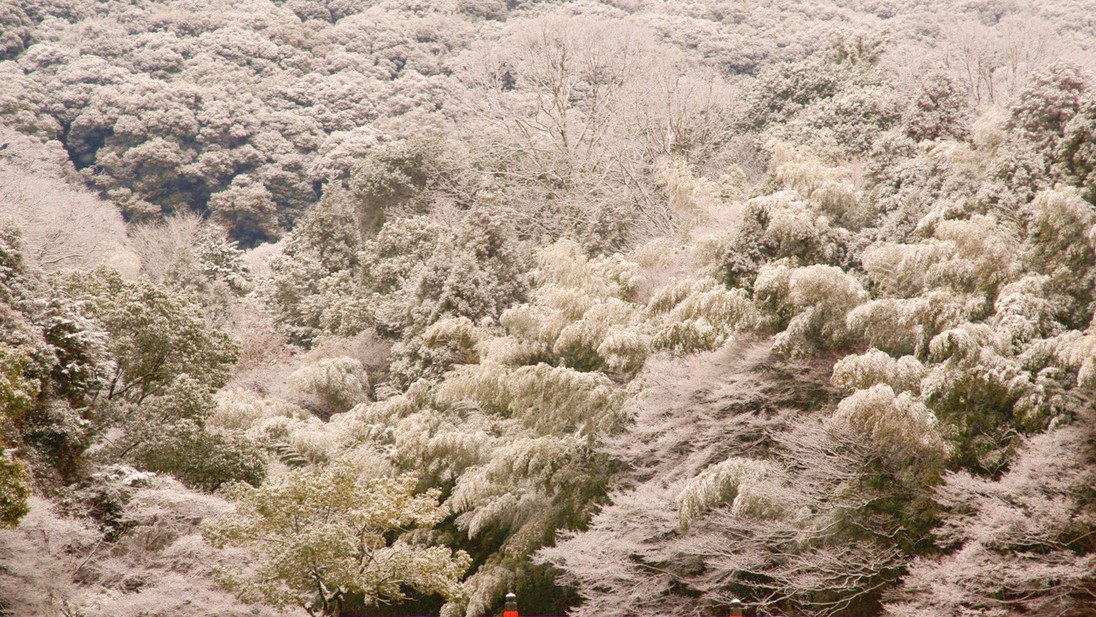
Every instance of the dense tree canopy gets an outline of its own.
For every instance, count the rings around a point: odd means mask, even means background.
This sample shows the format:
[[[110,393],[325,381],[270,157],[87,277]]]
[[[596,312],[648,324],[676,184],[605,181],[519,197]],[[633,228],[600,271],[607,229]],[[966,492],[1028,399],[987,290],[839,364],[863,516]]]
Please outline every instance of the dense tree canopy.
[[[496,614],[512,590],[528,614],[719,614],[737,597],[759,615],[1087,615],[1096,611],[1094,399],[1096,392],[1096,8],[1090,0],[1044,2],[825,0],[815,2],[398,0],[0,0],[0,615],[219,615]]]
[[[300,604],[312,615],[337,616],[349,598],[354,597],[368,607],[403,599],[405,590],[448,597],[459,595],[459,579],[468,566],[468,555],[437,546],[428,548],[416,547],[403,540],[390,541],[386,536],[416,527],[428,528],[439,523],[446,513],[437,505],[437,490],[415,495],[413,477],[361,479],[356,466],[334,463],[321,473],[294,471],[280,483],[259,488],[241,487],[235,511],[212,522],[203,531],[214,546],[238,544],[254,548],[262,563],[249,574],[222,573],[229,586],[243,599],[277,605]]]

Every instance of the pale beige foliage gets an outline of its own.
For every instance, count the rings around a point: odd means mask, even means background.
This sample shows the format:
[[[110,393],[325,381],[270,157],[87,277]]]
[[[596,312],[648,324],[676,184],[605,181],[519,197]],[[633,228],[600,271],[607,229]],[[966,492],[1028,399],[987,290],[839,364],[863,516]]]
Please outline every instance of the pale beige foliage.
[[[474,349],[486,336],[484,329],[477,327],[469,318],[461,317],[442,319],[428,326],[422,335],[424,345],[428,347],[440,347],[447,344],[452,344],[463,349]]]
[[[973,277],[973,288],[980,290],[993,290],[1014,275],[1020,250],[1020,242],[1016,231],[998,222],[995,218],[984,215],[975,215],[968,219],[960,220],[946,220],[936,224],[934,236],[955,246],[958,257],[967,263],[941,264],[934,267],[960,270],[955,276]],[[930,278],[945,279],[950,278],[946,273],[929,272]]]
[[[540,250],[537,256],[537,277],[542,286],[537,295],[549,295],[558,288],[568,288],[580,290],[595,297],[614,297],[628,300],[641,279],[637,266],[618,254],[596,258],[587,258],[580,246],[570,240],[560,240]]]
[[[827,426],[848,428],[872,442],[888,459],[896,463],[907,460],[917,460],[940,461],[949,454],[949,447],[938,430],[936,416],[922,403],[906,391],[897,395],[889,385],[880,384],[867,389],[858,391],[841,401],[833,415],[827,419]]]
[[[642,322],[640,309],[637,305],[614,298],[594,305],[584,312],[581,319],[571,323],[561,330],[552,347],[552,352],[560,356],[579,360],[595,355],[604,360],[606,364],[622,369],[633,371],[642,366],[649,347],[645,337],[638,332]]]
[[[867,295],[857,280],[837,267],[821,265],[814,265],[792,270],[788,283],[789,291],[787,301],[792,307],[799,308],[814,306],[826,311],[835,313],[840,312],[840,317],[844,318],[844,312],[866,299]]]
[[[898,356],[913,353],[920,358],[928,354],[930,341],[941,332],[956,327],[986,313],[987,297],[981,293],[957,293],[951,290],[933,289],[911,298],[884,298],[864,303],[851,310],[845,318],[849,332],[865,343]]]
[[[719,252],[729,229],[739,228],[742,208],[740,203],[729,204],[721,220],[697,227],[686,237],[677,236],[656,238],[634,248],[627,254],[628,258],[639,266],[644,275],[635,289],[636,302],[648,303],[656,292],[673,283],[693,277],[702,272],[715,273],[718,268]]]
[[[911,317],[910,301],[904,299],[884,298],[869,301],[851,310],[846,317],[846,324],[851,334],[866,344],[895,355],[906,354],[915,350],[917,343],[917,328]]]
[[[1070,347],[1068,353],[1068,360],[1076,366],[1078,366],[1077,383],[1092,390],[1096,390],[1096,326],[1092,326],[1084,336],[1076,340]]]
[[[771,145],[772,155],[769,172],[771,181],[782,187],[796,192],[808,201],[817,213],[823,214],[842,226],[851,229],[858,229],[869,222],[874,213],[855,183],[854,175],[849,169],[827,164],[805,148],[791,146],[780,141]]]
[[[502,364],[525,364],[525,360],[540,357],[549,352],[556,338],[567,322],[560,311],[539,305],[522,304],[506,310],[500,317],[499,321],[508,335],[489,338],[481,344],[482,358]]]
[[[868,294],[857,280],[837,267],[818,264],[801,268],[791,268],[781,263],[765,265],[758,274],[754,287],[755,300],[768,319],[778,323],[781,315],[791,316],[785,329],[774,338],[774,348],[782,353],[794,355],[805,353],[813,348],[825,348],[841,344],[847,336],[846,314],[867,300]]]
[[[361,593],[367,605],[405,600],[405,585],[421,593],[436,593],[450,599],[461,594],[459,581],[471,563],[468,555],[440,546],[415,546],[402,539],[390,540],[385,534],[394,535],[414,527],[431,528],[443,519],[447,512],[437,504],[438,490],[415,494],[415,477],[363,477],[356,466],[341,460],[322,470],[295,470],[276,483],[257,488],[244,485],[236,488],[236,509],[206,524],[202,533],[214,547],[239,546],[250,549],[259,557],[253,569],[220,572],[222,582],[244,601],[282,607],[295,605],[304,607],[311,615],[337,616],[348,593]]]
[[[555,468],[559,467],[565,458],[581,446],[583,439],[578,436],[531,436],[515,438],[498,444],[490,460],[466,473],[457,484],[449,500],[454,510],[462,513],[457,522],[473,536],[492,525],[511,529],[534,522],[540,510],[551,508],[551,495],[544,490],[544,483]],[[530,548],[514,546],[514,551]],[[539,534],[549,530],[539,528]]]
[[[754,282],[754,300],[763,315],[763,325],[778,324],[781,314],[792,312],[787,300],[790,291],[789,286],[790,277],[794,267],[789,265],[786,260],[780,260],[765,265],[760,269]]]
[[[368,378],[360,360],[348,357],[321,358],[298,369],[290,377],[290,386],[300,392],[317,397],[330,413],[339,413],[347,411],[357,403],[369,400],[370,392]]]
[[[335,422],[325,422],[302,408],[287,402],[274,399],[260,402],[264,410],[263,415],[252,421],[245,433],[251,438],[273,446],[277,450],[285,450],[299,463],[321,464],[337,458],[342,451],[346,440],[342,426]]]
[[[324,463],[337,457],[341,449],[337,434],[329,424],[325,423],[314,417],[310,417],[305,420],[287,422],[284,441],[308,461],[314,464]]]
[[[489,432],[490,427],[480,418],[463,416],[440,412],[432,408],[427,408],[398,420],[392,433],[392,442],[395,449],[394,459],[402,468],[417,469],[424,477],[435,477],[447,481],[455,480],[467,467],[484,462],[490,455],[494,439]]]
[[[550,351],[565,328],[583,319],[587,312],[602,304],[610,303],[591,314],[592,321],[600,322],[607,328],[613,315],[631,320],[626,302],[631,296],[639,280],[638,267],[617,254],[608,257],[588,259],[579,246],[571,241],[562,240],[538,251],[536,277],[541,284],[533,295],[535,301],[507,309],[500,317],[500,322],[508,333],[537,352]],[[506,355],[514,355],[511,351],[491,346]]]
[[[462,602],[450,602],[445,604],[440,613],[442,617],[464,617],[468,615],[479,615],[489,613],[492,607],[497,606],[497,599],[502,597],[511,590],[516,579],[515,574],[512,569],[503,565],[493,564],[485,564],[465,580],[465,587],[469,596]]]
[[[744,220],[749,226],[732,233],[723,235],[723,242],[739,244],[743,241],[750,243],[761,243],[767,256],[774,259],[785,258],[798,260],[797,264],[827,263],[832,264],[841,262],[846,251],[846,245],[851,237],[851,232],[835,222],[833,216],[820,210],[817,204],[806,198],[798,191],[777,186],[778,190],[751,198],[742,207]],[[727,245],[717,251],[726,255]]]
[[[132,249],[140,261],[142,274],[157,284],[162,284],[181,274],[196,270],[199,267],[194,249],[206,225],[198,214],[181,212],[160,222],[132,225],[129,229]]]
[[[651,337],[639,329],[616,326],[612,326],[601,341],[595,351],[605,362],[606,368],[610,371],[627,375],[634,375],[642,368],[651,350]]]
[[[674,282],[656,291],[647,305],[647,314],[654,322],[656,328],[653,341],[655,348],[668,350],[679,353],[714,349],[723,343],[736,331],[747,331],[753,328],[758,320],[757,310],[743,289],[728,289],[712,277],[700,277]]]
[[[207,420],[210,425],[228,429],[245,430],[249,428],[258,420],[269,415],[269,411],[267,401],[250,391],[238,388],[226,388],[216,394],[217,407]]]
[[[834,364],[831,380],[833,384],[850,391],[866,389],[878,384],[885,384],[891,386],[895,392],[910,392],[916,395],[920,388],[920,383],[926,371],[924,365],[914,357],[908,355],[896,359],[884,352],[873,348],[862,354],[856,355],[848,355]]]
[[[673,211],[681,221],[679,231],[691,231],[697,228],[703,228],[705,224],[732,225],[736,224],[738,209],[727,202],[736,197],[741,197],[746,181],[741,171],[736,168],[714,181],[703,176],[683,156],[662,156],[657,159],[651,168],[651,173],[666,196]]]
[[[991,327],[987,325],[968,322],[940,333],[931,340],[929,348],[933,360],[937,362],[947,362],[960,365],[968,365],[978,362],[990,354],[995,354],[1004,348],[1003,342],[997,332]]]
[[[730,501],[730,512],[732,516],[777,517],[783,515],[789,504],[780,503],[773,500],[773,493],[766,484],[779,481],[779,475],[769,461],[734,457],[710,466],[689,481],[677,496],[676,503],[682,529],[687,529],[692,521],[713,507]]]
[[[874,286],[887,295],[902,298],[908,298],[918,295],[930,285],[930,269],[937,264],[947,261],[955,254],[955,246],[942,243],[902,244],[890,242],[880,242],[872,245],[863,252],[862,263]]]
[[[451,404],[461,401],[472,401],[486,408],[516,419],[539,434],[564,433],[601,434],[622,423],[621,406],[629,394],[601,373],[586,373],[563,367],[555,367],[543,364],[513,368],[486,363],[457,368],[437,389],[438,402]]]
[[[541,284],[533,294],[533,301],[507,309],[499,319],[508,336],[494,338],[483,343],[483,357],[504,364],[516,364],[548,354],[560,357],[568,366],[606,369],[630,375],[641,367],[649,351],[649,334],[645,331],[641,305],[631,301],[639,281],[638,266],[618,254],[599,258],[587,258],[575,243],[563,240],[555,243],[539,251],[537,277]]]
[[[128,276],[136,276],[137,265],[129,249],[125,226],[119,212],[109,203],[59,178],[18,167],[0,159],[0,228],[13,228],[20,231],[24,245],[24,253],[32,264],[50,270],[73,268],[91,268],[102,265],[118,269]]]
[[[987,307],[987,299],[985,294],[976,292],[968,293],[958,293],[948,290],[932,290],[916,298],[907,304],[908,316],[911,323],[915,324],[918,334],[918,355],[929,352],[928,347],[933,337],[944,330],[958,326],[985,314]]]
[[[1005,127],[1008,117],[1007,111],[999,106],[986,106],[980,109],[972,125],[972,141],[977,148],[984,151],[992,151],[1006,140],[1007,134]]]
[[[1047,276],[1029,275],[1001,287],[994,304],[995,313],[992,320],[993,327],[1008,341],[1012,353],[1019,353],[1034,340],[1052,338],[1061,332],[1062,326],[1054,319],[1057,308],[1053,298],[1047,298]]]

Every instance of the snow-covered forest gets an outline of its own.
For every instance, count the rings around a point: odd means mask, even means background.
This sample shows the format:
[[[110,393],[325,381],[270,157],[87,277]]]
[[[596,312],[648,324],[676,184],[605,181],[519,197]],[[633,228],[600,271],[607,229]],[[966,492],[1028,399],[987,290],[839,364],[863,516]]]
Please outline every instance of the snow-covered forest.
[[[517,593],[523,615],[726,615],[736,597],[755,615],[894,617],[1096,616],[1096,0],[0,0],[0,617],[183,617],[427,615],[482,617],[501,613],[506,592]]]

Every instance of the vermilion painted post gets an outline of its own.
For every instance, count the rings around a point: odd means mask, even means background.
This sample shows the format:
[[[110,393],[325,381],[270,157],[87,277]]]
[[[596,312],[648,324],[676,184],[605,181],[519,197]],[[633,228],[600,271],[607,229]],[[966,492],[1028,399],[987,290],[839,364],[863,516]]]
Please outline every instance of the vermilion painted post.
[[[729,617],[743,617],[743,607],[742,602],[736,598],[731,601],[731,608]]]
[[[506,597],[503,614],[503,617],[519,617],[516,595],[511,592],[506,594],[505,599]]]

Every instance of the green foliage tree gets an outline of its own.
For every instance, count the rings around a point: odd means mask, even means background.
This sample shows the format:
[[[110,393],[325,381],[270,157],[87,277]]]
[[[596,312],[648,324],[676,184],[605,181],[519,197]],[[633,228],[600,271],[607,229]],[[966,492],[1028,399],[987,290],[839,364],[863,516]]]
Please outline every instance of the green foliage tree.
[[[913,561],[902,585],[892,593],[885,614],[895,617],[911,617],[928,613],[966,614],[977,617],[1006,614],[1086,614],[1096,610],[1096,599],[1091,592],[1096,582],[1096,556],[1093,539],[1096,502],[1093,495],[1094,465],[1092,449],[1079,443],[1091,439],[1094,427],[1091,410],[1083,410],[1076,422],[1026,439],[1007,472],[995,481],[961,472],[947,475],[945,482],[933,491],[933,499],[944,509],[940,526],[933,532],[944,551],[942,555],[925,555]]]
[[[322,417],[328,417],[334,413],[341,413],[347,411],[355,405],[369,400],[369,388],[368,377],[361,363],[354,359],[345,357],[321,358],[322,359],[304,366],[293,373],[290,377],[290,382],[295,389],[314,398],[318,408],[313,411]]]
[[[206,389],[213,390],[224,384],[237,354],[237,345],[228,335],[208,326],[197,302],[187,295],[162,289],[146,281],[128,282],[115,271],[100,270],[91,272],[73,272],[60,277],[56,284],[61,293],[84,303],[88,312],[109,335],[109,346],[116,366],[108,378],[103,395],[107,400],[121,399],[139,404],[150,396],[162,394],[179,375],[185,374]]]
[[[460,596],[460,579],[471,563],[467,554],[440,546],[416,545],[406,533],[413,528],[427,530],[438,524],[448,513],[437,504],[438,490],[416,493],[414,476],[363,478],[357,466],[338,461],[321,470],[295,470],[277,482],[260,487],[239,486],[235,492],[236,510],[207,524],[202,533],[214,547],[239,546],[253,550],[259,561],[247,572],[221,572],[223,583],[244,601],[283,607],[298,604],[312,616],[337,617],[346,602],[357,595],[366,606],[404,602],[407,590],[451,598]]]
[[[17,324],[13,322],[17,315],[7,302],[11,300],[13,277],[21,266],[16,246],[12,246],[14,238],[5,238],[0,229],[0,274],[4,283],[0,290],[0,324],[5,329],[0,338],[0,528],[16,526],[29,510],[27,502],[30,492],[29,475],[25,466],[4,449],[17,439],[17,429],[24,417],[35,405],[41,392],[41,382],[27,375],[27,369],[33,367],[31,349],[24,345],[16,345]]]
[[[527,291],[529,262],[524,246],[514,241],[512,230],[487,211],[477,210],[469,214],[455,234],[444,239],[420,269],[410,290],[412,303],[402,334],[411,340],[395,349],[396,355],[412,365],[421,364],[417,357],[422,334],[432,325],[444,319],[463,318],[476,322],[498,319],[505,310],[523,300]]]
[[[292,336],[297,340],[308,341],[327,330],[334,330],[349,335],[348,329],[333,326],[331,318],[327,316],[333,306],[341,305],[351,293],[353,274],[360,262],[358,254],[362,250],[365,240],[350,200],[333,190],[325,192],[324,198],[300,220],[297,227],[287,240],[284,253],[272,263],[273,275],[269,283],[268,300],[273,310]]]
[[[18,461],[10,459],[4,451],[0,450],[0,528],[16,526],[19,522],[29,511],[27,500],[30,495],[29,474],[23,464]]]
[[[356,163],[351,172],[347,184],[354,199],[360,227],[367,235],[376,231],[384,221],[386,211],[411,212],[422,209],[424,198],[447,175],[443,158],[443,145],[438,138],[421,137],[416,139],[387,143],[370,151]]]
[[[102,452],[108,460],[123,461],[151,471],[171,473],[190,486],[212,491],[230,479],[258,485],[265,476],[265,457],[257,445],[237,434],[209,429],[205,420],[217,409],[211,394],[224,384],[237,355],[237,345],[227,334],[210,326],[198,301],[187,292],[156,285],[148,280],[126,281],[115,271],[99,270],[88,272],[70,272],[56,278],[54,284],[63,299],[83,309],[106,336],[105,347],[110,369],[91,398],[97,405],[94,430],[121,429],[123,435],[114,437]],[[54,419],[31,435],[61,453],[66,442],[87,440],[87,436],[69,429],[75,426],[56,405],[45,417]],[[69,367],[75,370],[83,347],[69,344]]]
[[[543,614],[718,612],[734,595],[757,602],[762,612],[1081,613],[1091,606],[1091,405],[1096,376],[1096,219],[1093,167],[1096,110],[1084,70],[1059,63],[1029,77],[1052,56],[1084,58],[1094,31],[1071,4],[968,1],[824,0],[810,3],[458,0],[0,0],[0,229],[13,219],[26,248],[0,238],[0,526],[20,517],[28,489],[78,481],[112,547],[76,568],[82,593],[113,593],[111,601],[68,611],[120,615],[159,580],[150,579],[134,594],[96,589],[139,537],[126,511],[160,515],[114,489],[158,472],[210,492],[235,480],[259,486],[266,474],[264,447],[282,457],[265,488],[239,488],[271,562],[225,578],[241,593],[350,614],[392,592],[447,615],[492,613],[510,589]],[[352,591],[373,562],[331,556],[358,537],[323,516],[358,511],[362,488],[444,509],[411,533],[377,530],[376,548],[414,554],[427,542],[470,552],[474,567],[461,592],[403,582]],[[287,228],[288,241],[245,255],[259,273],[272,254],[274,275],[256,282],[276,314],[275,325],[234,302],[251,288],[237,245],[276,239]],[[331,479],[341,457],[416,476],[413,490]],[[236,387],[213,398],[228,376],[233,344],[211,324],[239,324],[254,352],[233,373]],[[136,255],[141,272],[40,274],[128,261]],[[287,531],[265,514],[289,508],[312,525]],[[65,183],[83,177],[113,201],[94,203]],[[440,570],[458,574],[459,556],[437,549]],[[325,564],[278,570],[293,558],[326,556]],[[273,539],[306,532],[291,556]],[[283,329],[312,350],[301,356],[277,330]],[[0,578],[11,579],[11,557],[0,553]],[[29,516],[36,527],[51,511],[36,506]]]
[[[259,485],[266,476],[266,461],[261,445],[237,432],[214,430],[207,425],[207,420],[216,408],[211,394],[198,382],[184,375],[176,379],[162,394],[150,397],[140,404],[117,405],[112,409],[116,424],[125,430],[125,435],[114,442],[108,450],[114,457],[149,471],[170,473],[187,485],[213,492],[226,482],[236,481]]]
[[[0,391],[0,448],[16,448],[24,460],[45,460],[48,464],[33,470],[46,477],[56,470],[62,479],[73,479],[84,451],[91,444],[87,438],[89,403],[99,390],[107,357],[96,329],[73,303],[54,297],[37,271],[24,261],[19,234],[0,231]],[[9,489],[19,486],[26,470],[21,461],[13,459],[5,466]]]

